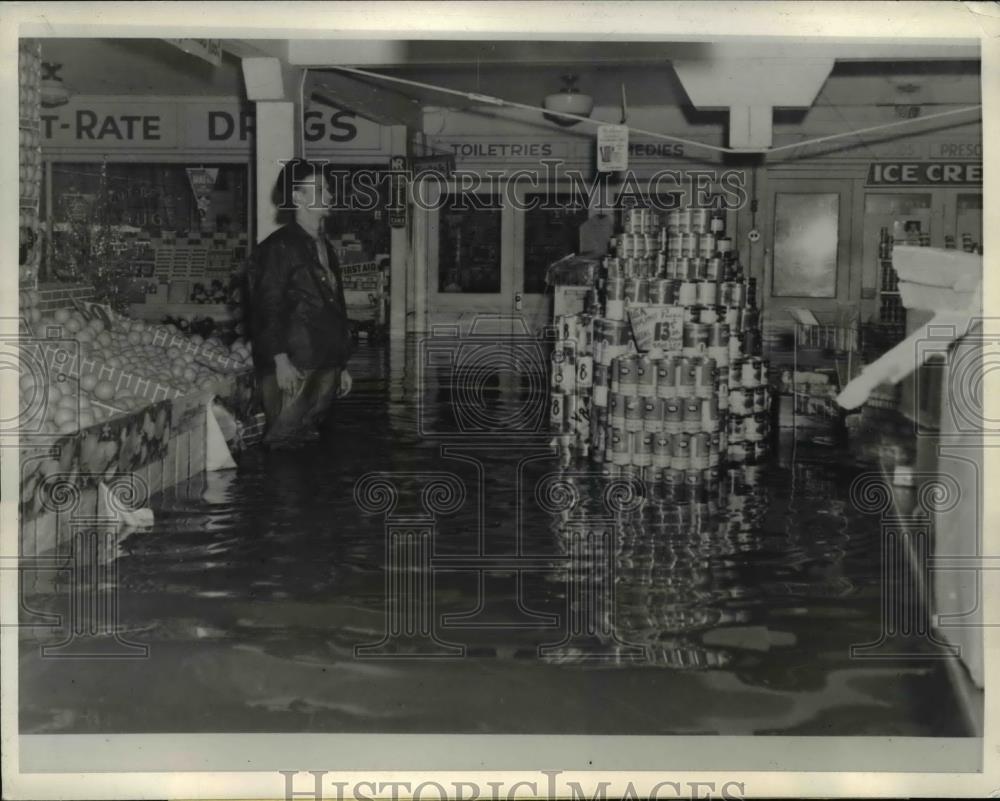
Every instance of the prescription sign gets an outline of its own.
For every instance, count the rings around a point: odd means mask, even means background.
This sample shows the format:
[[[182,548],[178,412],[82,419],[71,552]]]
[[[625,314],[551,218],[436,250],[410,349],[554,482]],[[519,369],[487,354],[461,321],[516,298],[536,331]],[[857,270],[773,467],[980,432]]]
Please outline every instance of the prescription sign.
[[[868,186],[982,186],[982,164],[978,162],[954,162],[934,161],[932,162],[880,162],[870,164],[866,184]]]

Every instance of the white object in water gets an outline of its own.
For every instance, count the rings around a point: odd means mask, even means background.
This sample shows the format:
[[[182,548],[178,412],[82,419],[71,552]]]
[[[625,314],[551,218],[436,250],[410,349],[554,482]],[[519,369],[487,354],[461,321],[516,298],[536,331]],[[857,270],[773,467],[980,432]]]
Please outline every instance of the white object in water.
[[[154,513],[150,508],[144,507],[137,509],[126,509],[119,498],[112,499],[110,490],[104,482],[100,482],[98,488],[99,516],[117,518],[119,528],[150,528],[154,522]]]
[[[900,487],[915,487],[915,478],[913,468],[908,465],[897,465],[894,467],[893,484]]]
[[[893,250],[893,264],[899,274],[902,299],[907,308],[916,308],[936,312],[933,318],[863,370],[861,374],[847,385],[837,398],[838,405],[850,411],[865,403],[875,387],[886,382],[895,384],[922,366],[937,350],[920,346],[931,340],[938,344],[955,341],[966,335],[974,322],[982,313],[982,255],[950,250],[901,246]]]
[[[210,407],[210,412],[207,416],[206,427],[206,471],[210,472],[236,468],[237,466],[227,443],[227,439],[223,432],[222,424],[225,424],[235,432],[236,426],[231,415],[217,403],[211,402]]]

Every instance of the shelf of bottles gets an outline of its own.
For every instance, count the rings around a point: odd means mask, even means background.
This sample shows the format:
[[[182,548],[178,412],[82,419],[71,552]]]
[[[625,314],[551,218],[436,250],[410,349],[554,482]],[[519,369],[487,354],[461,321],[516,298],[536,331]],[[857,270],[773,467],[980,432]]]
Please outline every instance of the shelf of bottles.
[[[35,286],[41,252],[39,222],[39,201],[41,194],[42,173],[40,119],[41,46],[37,40],[21,39],[18,52],[19,102],[19,274],[22,288]]]
[[[722,215],[703,208],[682,208],[659,213],[649,208],[628,209],[589,291],[584,312],[557,318],[557,339],[552,353],[550,409],[555,449],[564,467],[583,459],[599,465],[606,476],[633,476],[664,491],[668,498],[693,500],[719,492],[727,466],[760,464],[769,448],[771,396],[767,361],[761,357],[761,337],[755,280],[745,276]]]

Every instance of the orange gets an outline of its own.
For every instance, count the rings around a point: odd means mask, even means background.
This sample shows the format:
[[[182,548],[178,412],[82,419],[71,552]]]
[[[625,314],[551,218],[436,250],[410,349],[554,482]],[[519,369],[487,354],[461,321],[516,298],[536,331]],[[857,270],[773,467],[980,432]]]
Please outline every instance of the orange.
[[[115,389],[112,383],[106,380],[99,380],[95,386],[94,393],[98,400],[105,401],[111,400],[115,395]]]

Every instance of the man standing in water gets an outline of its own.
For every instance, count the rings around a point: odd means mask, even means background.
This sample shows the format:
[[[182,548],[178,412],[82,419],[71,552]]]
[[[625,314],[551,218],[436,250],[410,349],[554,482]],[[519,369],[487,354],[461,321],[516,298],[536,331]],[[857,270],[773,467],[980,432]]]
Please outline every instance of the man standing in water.
[[[251,277],[251,320],[253,358],[259,378],[267,426],[264,443],[275,448],[294,447],[315,439],[334,399],[349,394],[353,382],[346,368],[354,344],[347,314],[339,263],[326,237],[325,224],[332,200],[320,167],[298,158],[286,164],[277,180],[275,200],[281,213],[292,214],[294,218],[259,244]]]

